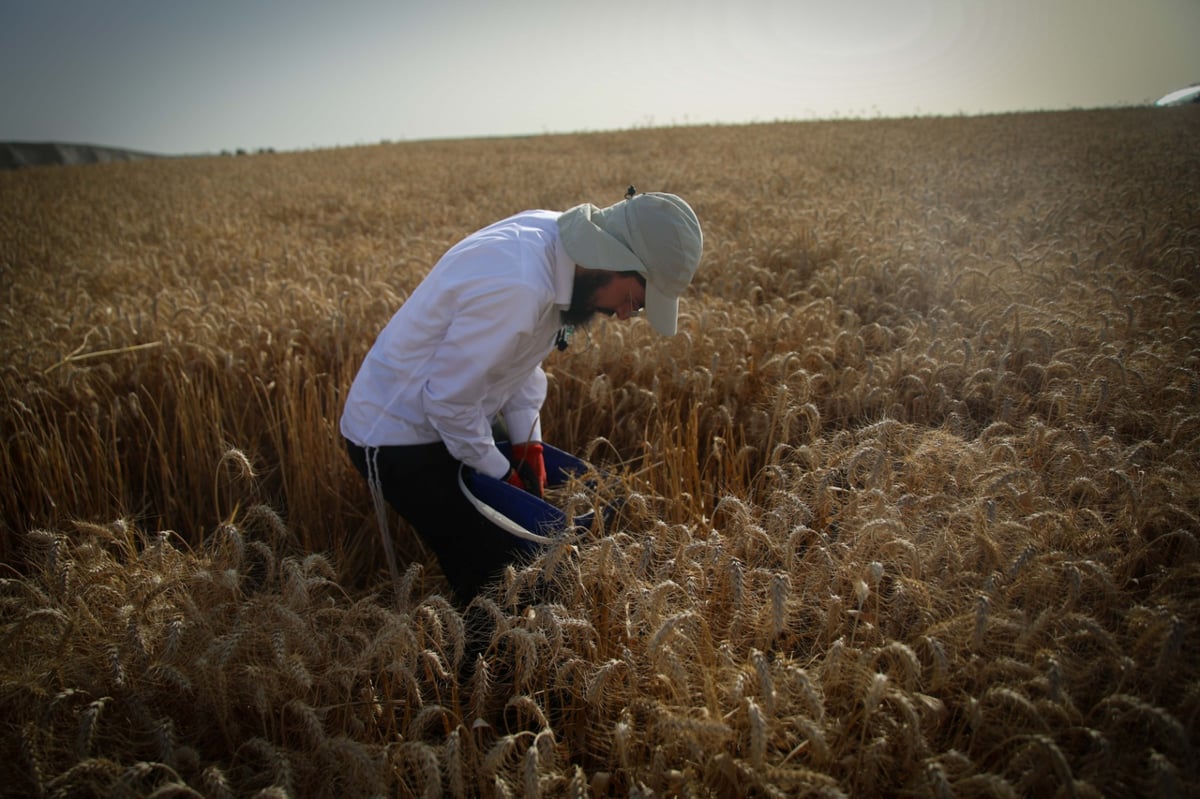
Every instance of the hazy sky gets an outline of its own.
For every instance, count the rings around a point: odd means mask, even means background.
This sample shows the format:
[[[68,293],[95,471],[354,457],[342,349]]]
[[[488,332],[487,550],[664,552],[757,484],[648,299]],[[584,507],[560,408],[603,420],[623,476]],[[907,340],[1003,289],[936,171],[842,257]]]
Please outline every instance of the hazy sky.
[[[1200,0],[592,0],[0,0],[0,140],[91,143],[166,153],[195,153],[268,147],[284,150],[401,140],[620,129],[656,125],[1083,108],[1146,103],[1200,79]]]

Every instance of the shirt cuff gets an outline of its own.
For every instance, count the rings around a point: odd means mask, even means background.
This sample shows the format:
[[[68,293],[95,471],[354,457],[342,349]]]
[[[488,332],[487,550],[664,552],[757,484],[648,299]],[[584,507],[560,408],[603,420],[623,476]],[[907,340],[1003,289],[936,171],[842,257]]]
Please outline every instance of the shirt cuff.
[[[507,474],[511,467],[509,461],[498,449],[492,448],[476,469],[480,473],[498,479],[503,479]]]
[[[540,420],[540,416],[537,410],[514,410],[504,412],[505,423],[511,442],[515,444],[524,443],[528,441],[542,441],[542,435]]]

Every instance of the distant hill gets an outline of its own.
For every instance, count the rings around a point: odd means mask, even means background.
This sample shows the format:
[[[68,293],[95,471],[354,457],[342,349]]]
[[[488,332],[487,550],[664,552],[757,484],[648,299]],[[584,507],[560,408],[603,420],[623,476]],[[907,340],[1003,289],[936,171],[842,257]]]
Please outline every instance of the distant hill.
[[[73,144],[49,142],[0,142],[0,170],[15,169],[32,166],[57,165],[73,165],[137,160],[162,157],[154,154],[123,149],[81,144]]]

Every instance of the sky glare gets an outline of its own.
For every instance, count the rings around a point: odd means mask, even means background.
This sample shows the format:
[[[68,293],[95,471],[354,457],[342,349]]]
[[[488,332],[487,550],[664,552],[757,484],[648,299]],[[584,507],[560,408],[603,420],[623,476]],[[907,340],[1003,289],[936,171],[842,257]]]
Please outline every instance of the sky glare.
[[[611,0],[602,4],[560,0],[411,2],[407,0],[207,0],[0,0],[0,140],[87,143],[174,154],[267,148],[290,150],[412,139],[523,135],[667,125],[854,117],[967,114],[1145,104],[1200,79],[1200,3],[1195,0],[797,0]]]

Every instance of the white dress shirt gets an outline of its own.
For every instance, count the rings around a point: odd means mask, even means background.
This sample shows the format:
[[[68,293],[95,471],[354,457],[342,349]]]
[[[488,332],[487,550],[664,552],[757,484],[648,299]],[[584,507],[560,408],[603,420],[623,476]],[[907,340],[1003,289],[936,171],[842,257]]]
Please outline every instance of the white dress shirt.
[[[351,386],[340,422],[342,435],[362,447],[423,444],[442,440],[453,457],[482,473],[500,479],[508,470],[509,462],[495,446],[491,427],[493,419],[503,416],[512,441],[541,440],[539,413],[548,385],[541,364],[553,348],[561,323],[560,312],[569,306],[574,278],[574,264],[561,245],[557,227],[558,211],[526,211],[486,227],[451,247],[389,321],[367,354]]]

